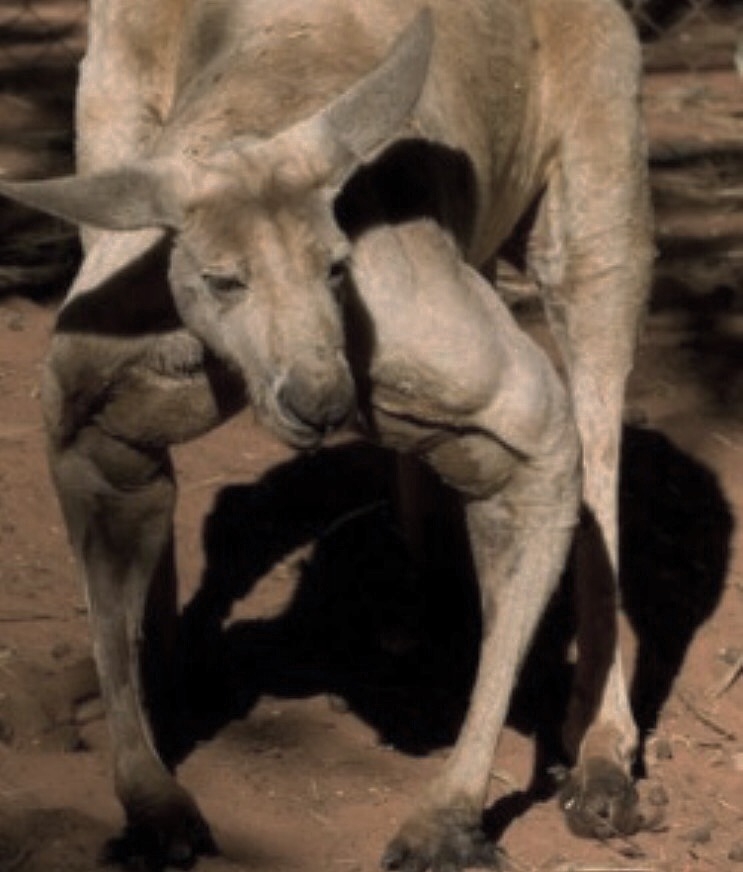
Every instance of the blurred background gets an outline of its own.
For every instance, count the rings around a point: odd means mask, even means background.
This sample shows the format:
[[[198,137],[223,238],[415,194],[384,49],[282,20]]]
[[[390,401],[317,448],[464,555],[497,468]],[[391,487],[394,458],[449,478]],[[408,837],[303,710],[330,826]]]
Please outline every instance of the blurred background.
[[[658,222],[660,296],[673,292],[679,274],[699,292],[739,286],[743,268],[743,10],[741,0],[623,0],[643,40],[646,67],[645,108],[650,135],[654,193]],[[0,7],[0,172],[12,177],[29,178],[69,172],[73,162],[73,109],[77,67],[85,45],[87,0],[2,0]],[[68,227],[3,203],[0,207],[0,295],[21,292],[38,298],[58,293],[74,271],[78,256],[74,232]]]

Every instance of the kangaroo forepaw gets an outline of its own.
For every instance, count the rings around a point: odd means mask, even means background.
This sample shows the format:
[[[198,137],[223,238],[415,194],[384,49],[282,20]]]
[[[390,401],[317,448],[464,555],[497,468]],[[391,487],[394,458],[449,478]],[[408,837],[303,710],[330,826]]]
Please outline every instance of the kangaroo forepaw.
[[[456,872],[473,867],[502,870],[506,868],[503,853],[481,828],[480,814],[474,817],[470,809],[448,808],[422,813],[408,821],[389,845],[382,858],[381,867],[390,872]]]

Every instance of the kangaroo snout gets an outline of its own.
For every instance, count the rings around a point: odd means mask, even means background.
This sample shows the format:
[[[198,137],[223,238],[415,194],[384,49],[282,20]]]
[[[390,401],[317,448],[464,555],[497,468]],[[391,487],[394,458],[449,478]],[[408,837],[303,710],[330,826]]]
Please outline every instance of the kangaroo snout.
[[[348,364],[339,354],[334,366],[318,368],[294,366],[274,384],[274,395],[276,406],[284,424],[301,436],[303,431],[315,437],[324,435],[342,426],[349,418],[355,406],[355,386]]]

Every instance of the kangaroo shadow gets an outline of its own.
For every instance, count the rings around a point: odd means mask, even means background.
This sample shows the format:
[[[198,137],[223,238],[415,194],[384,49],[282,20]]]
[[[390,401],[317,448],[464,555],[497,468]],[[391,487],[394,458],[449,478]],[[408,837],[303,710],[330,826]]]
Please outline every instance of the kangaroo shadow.
[[[638,639],[637,660],[631,690],[633,709],[643,735],[655,727],[661,709],[682,666],[685,655],[697,629],[712,615],[721,597],[728,568],[734,518],[714,473],[674,447],[666,437],[655,431],[637,429],[626,432],[620,496],[622,574],[621,587],[624,608]]]
[[[186,746],[219,730],[229,719],[243,716],[262,694],[296,697],[325,693],[342,698],[347,706],[376,728],[381,742],[418,755],[453,741],[465,708],[477,658],[479,619],[476,588],[467,555],[463,520],[453,501],[427,519],[426,537],[436,544],[422,569],[413,565],[393,516],[395,456],[365,443],[351,443],[303,456],[274,468],[254,484],[228,487],[221,491],[203,529],[206,566],[200,587],[185,608],[181,620],[192,734],[184,737]],[[237,621],[222,629],[233,603],[247,595],[259,579],[286,555],[305,543],[314,543],[310,557],[302,564],[296,588],[282,615],[268,620]]]
[[[479,642],[479,601],[461,514],[443,490],[425,524],[430,550],[425,567],[413,566],[392,515],[394,460],[387,452],[358,442],[320,451],[274,468],[254,484],[228,487],[220,493],[205,526],[206,569],[199,589],[185,608],[182,621],[190,717],[181,754],[235,718],[244,717],[263,694],[295,698],[322,693],[334,696],[376,730],[381,741],[414,756],[451,743],[456,737],[466,710],[477,661]],[[731,513],[714,475],[655,431],[630,428],[625,434],[621,495],[622,600],[639,642],[632,696],[641,732],[654,726],[697,627],[714,611],[723,586],[733,525]],[[570,573],[566,574],[544,618],[513,697],[510,719],[515,728],[536,737],[537,752],[531,787],[498,802],[488,813],[489,828],[496,832],[554,788],[543,772],[559,756],[559,733],[567,704],[571,675],[567,652],[573,633]],[[247,595],[258,580],[282,558],[303,543],[314,543],[288,605],[278,617],[224,623],[234,601]]]

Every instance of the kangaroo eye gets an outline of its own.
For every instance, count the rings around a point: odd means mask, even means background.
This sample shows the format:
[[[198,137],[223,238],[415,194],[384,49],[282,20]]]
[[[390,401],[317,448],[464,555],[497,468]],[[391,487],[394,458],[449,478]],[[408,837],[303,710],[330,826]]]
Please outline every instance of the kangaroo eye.
[[[201,275],[203,280],[211,292],[216,296],[226,297],[239,295],[244,293],[247,289],[245,284],[241,277],[235,274],[204,271]]]
[[[333,262],[328,269],[327,283],[330,289],[334,292],[340,291],[347,276],[347,264],[343,260]]]

